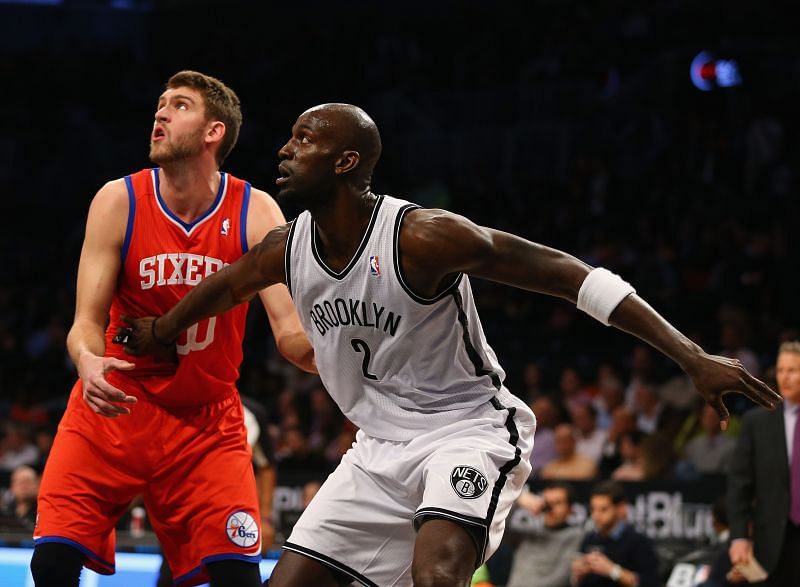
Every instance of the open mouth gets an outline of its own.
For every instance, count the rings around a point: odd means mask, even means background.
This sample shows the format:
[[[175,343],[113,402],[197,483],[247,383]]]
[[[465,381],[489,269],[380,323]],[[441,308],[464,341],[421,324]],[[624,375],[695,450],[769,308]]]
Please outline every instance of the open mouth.
[[[276,180],[276,184],[281,185],[288,181],[290,175],[290,171],[285,167],[283,165],[279,165],[278,170],[279,176]]]
[[[156,127],[153,131],[153,132],[151,136],[152,140],[155,141],[159,140],[165,137],[166,135],[164,129],[160,127]]]

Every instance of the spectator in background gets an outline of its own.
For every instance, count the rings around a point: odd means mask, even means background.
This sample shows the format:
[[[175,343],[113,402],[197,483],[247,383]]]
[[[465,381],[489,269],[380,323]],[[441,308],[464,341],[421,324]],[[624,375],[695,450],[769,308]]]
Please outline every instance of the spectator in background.
[[[579,371],[573,367],[566,367],[561,372],[559,388],[560,388],[560,398],[564,405],[571,414],[574,409],[579,406],[591,403],[592,398],[584,386]]]
[[[43,427],[36,431],[34,440],[38,451],[38,459],[33,466],[40,474],[42,473],[54,441],[55,431],[54,427]]]
[[[598,370],[598,379],[597,383],[598,393],[597,397],[593,400],[593,404],[597,412],[597,424],[600,429],[607,430],[611,426],[614,410],[619,406],[623,404],[625,400],[625,393],[621,381],[614,370],[610,366],[606,365]]]
[[[633,405],[636,416],[636,427],[646,434],[652,434],[656,432],[663,432],[669,436],[674,437],[685,419],[686,415],[665,404],[660,398],[656,385],[652,382],[640,381],[635,388]]]
[[[597,468],[593,461],[577,453],[576,448],[577,441],[575,428],[569,424],[561,424],[556,427],[554,437],[554,445],[556,458],[545,466],[540,473],[541,479],[560,480],[590,480],[596,476]]]
[[[648,346],[638,345],[633,350],[631,356],[630,377],[628,385],[625,390],[625,403],[633,408],[635,391],[640,383],[651,381],[655,374],[655,363],[652,353]]]
[[[0,470],[11,471],[22,465],[33,465],[39,460],[39,452],[36,447],[31,441],[27,428],[23,425],[12,421],[8,421],[5,426],[5,434],[0,444]]]
[[[534,362],[529,362],[524,365],[522,373],[522,388],[519,394],[529,405],[541,397],[544,393],[542,382],[542,371],[540,366]]]
[[[534,437],[534,447],[531,455],[532,475],[538,472],[548,463],[556,458],[554,431],[555,427],[558,423],[558,410],[552,399],[547,396],[543,396],[533,402],[530,406],[537,418],[537,425]]]
[[[344,418],[340,410],[322,385],[313,388],[309,395],[309,403],[310,411],[308,440],[311,449],[318,452],[325,452],[330,445],[335,443],[342,429]]]
[[[39,486],[39,474],[31,467],[24,464],[15,468],[11,474],[10,485],[8,492],[8,501],[3,504],[2,515],[7,521],[13,520],[27,530],[33,530],[36,521],[37,501]]]
[[[613,471],[611,478],[616,481],[641,481],[645,479],[645,474],[644,459],[642,455],[642,443],[646,435],[639,430],[632,430],[623,434],[620,440],[620,454],[622,458],[622,464]]]
[[[356,434],[358,430],[352,423],[346,421],[344,426],[333,440],[329,443],[324,452],[324,456],[328,463],[331,470],[339,464],[342,458],[353,445],[356,440]]]
[[[277,456],[278,460],[277,470],[279,478],[284,475],[293,475],[303,479],[303,483],[311,479],[316,479],[330,472],[330,466],[322,455],[311,450],[307,438],[298,427],[289,427],[284,430],[281,445]]]
[[[620,585],[627,587],[656,587],[659,583],[656,572],[658,562],[653,544],[648,537],[636,531],[627,521],[628,508],[623,488],[617,482],[608,481],[595,486],[592,491],[590,501],[591,516],[595,529],[587,534],[581,543],[580,550],[584,554],[572,562],[572,585],[576,587],[614,587]]]
[[[779,349],[776,372],[779,391],[785,401],[773,411],[757,408],[748,411],[743,418],[741,431],[728,477],[728,513],[732,543],[728,552],[733,566],[747,563],[754,558],[762,565],[769,575],[768,584],[774,586],[800,585],[800,467],[800,341],[784,342]]]
[[[596,465],[600,461],[604,444],[607,437],[607,432],[597,427],[597,412],[595,408],[592,404],[578,405],[572,412],[572,420],[576,430],[577,438],[576,450],[580,454],[594,462]]]
[[[568,526],[567,521],[571,513],[574,500],[574,490],[570,484],[555,482],[548,485],[542,492],[541,496],[525,492],[517,499],[517,505],[542,518],[543,526],[525,532],[515,552],[510,577],[506,587],[527,587],[534,584],[538,587],[569,587],[571,563],[584,535],[580,527]]]
[[[314,479],[305,483],[302,491],[303,507],[304,511],[308,506],[321,487],[322,483],[319,479]]]
[[[700,409],[701,415],[700,419],[702,432],[688,443],[685,450],[685,460],[696,472],[704,474],[718,474],[727,472],[734,452],[736,441],[721,431],[719,417],[716,411],[703,403]]]
[[[645,436],[642,442],[642,452],[644,471],[644,480],[654,480],[667,478],[671,476],[675,459],[672,444],[672,439],[666,434],[662,432],[655,432],[657,433]]]
[[[750,373],[757,377],[759,376],[761,371],[759,362],[755,353],[745,345],[744,336],[742,327],[734,323],[727,323],[722,325],[720,337],[721,349],[719,353],[722,356],[738,359]]]
[[[621,441],[623,435],[636,429],[636,420],[632,411],[627,406],[621,405],[614,410],[612,422],[611,426],[608,431],[607,437],[603,449],[601,460],[598,467],[601,477],[609,477],[614,470],[622,464]]]

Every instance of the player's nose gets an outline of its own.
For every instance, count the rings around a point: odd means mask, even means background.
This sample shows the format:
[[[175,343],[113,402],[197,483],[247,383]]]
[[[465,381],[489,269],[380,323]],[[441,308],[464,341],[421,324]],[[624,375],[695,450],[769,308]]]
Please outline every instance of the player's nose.
[[[168,120],[166,105],[156,110],[155,115],[155,120],[158,122],[164,122]]]
[[[282,146],[278,151],[278,156],[280,160],[290,159],[292,155],[291,146],[292,141],[290,140]]]

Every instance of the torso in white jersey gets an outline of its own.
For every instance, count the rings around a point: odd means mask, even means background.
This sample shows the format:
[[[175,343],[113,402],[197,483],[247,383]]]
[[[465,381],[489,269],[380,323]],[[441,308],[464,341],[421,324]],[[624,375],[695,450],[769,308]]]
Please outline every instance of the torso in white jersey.
[[[286,255],[287,282],[305,330],[314,347],[317,366],[324,385],[347,417],[369,435],[390,440],[409,440],[419,433],[456,421],[497,394],[505,375],[492,349],[487,344],[475,306],[468,277],[460,274],[444,292],[431,299],[419,297],[404,282],[398,256],[399,231],[405,214],[417,206],[389,196],[379,196],[366,232],[354,256],[342,271],[337,272],[326,266],[318,251],[315,224],[309,212],[303,212],[293,223],[287,240]]]

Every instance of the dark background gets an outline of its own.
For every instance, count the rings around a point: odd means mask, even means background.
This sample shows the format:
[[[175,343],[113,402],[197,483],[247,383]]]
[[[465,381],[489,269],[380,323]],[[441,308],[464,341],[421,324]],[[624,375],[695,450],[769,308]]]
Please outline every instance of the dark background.
[[[55,415],[75,376],[63,347],[74,309],[74,283],[86,212],[93,194],[107,181],[148,166],[147,149],[155,102],[167,78],[178,69],[192,68],[220,77],[241,96],[245,121],[240,139],[225,168],[260,187],[272,191],[279,149],[299,112],[320,102],[345,101],[363,106],[381,128],[385,150],[374,180],[374,190],[461,212],[479,223],[517,233],[620,272],[667,317],[711,351],[720,351],[722,326],[734,325],[742,340],[757,355],[761,370],[769,368],[780,340],[796,337],[798,320],[796,258],[799,49],[791,2],[655,1],[407,2],[167,2],[66,0],[55,5],[35,6],[0,2],[0,174],[2,223],[0,246],[0,418],[17,406],[45,405]],[[624,376],[635,340],[592,322],[565,303],[475,280],[484,328],[508,373],[509,388],[518,390],[524,364],[538,364],[548,387],[555,388],[561,368],[575,365],[589,380],[598,364],[612,363]],[[249,329],[243,387],[269,403],[284,384],[261,309],[254,308]],[[702,93],[689,82],[689,63],[703,49],[739,63],[743,84]],[[674,368],[666,361],[658,366],[665,378]]]

